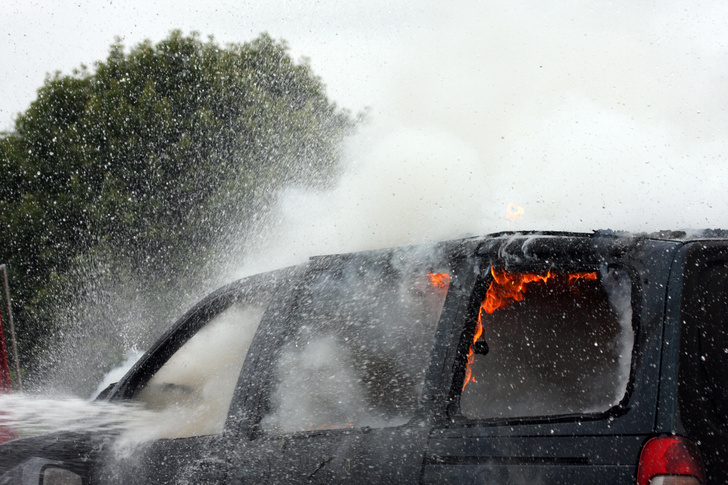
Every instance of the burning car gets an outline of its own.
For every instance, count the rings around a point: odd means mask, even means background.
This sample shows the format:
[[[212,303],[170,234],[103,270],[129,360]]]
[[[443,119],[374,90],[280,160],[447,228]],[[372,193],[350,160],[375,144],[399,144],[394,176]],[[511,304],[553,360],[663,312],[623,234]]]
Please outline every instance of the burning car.
[[[560,233],[504,233],[437,244],[312,258],[307,264],[247,278],[215,292],[183,316],[101,399],[111,402],[135,402],[159,414],[142,439],[122,452],[113,443],[122,438],[101,433],[52,434],[16,440],[0,447],[0,483],[84,484],[91,483],[384,483],[699,484],[728,482],[728,334],[728,233],[717,231],[633,235],[603,231],[590,234]]]

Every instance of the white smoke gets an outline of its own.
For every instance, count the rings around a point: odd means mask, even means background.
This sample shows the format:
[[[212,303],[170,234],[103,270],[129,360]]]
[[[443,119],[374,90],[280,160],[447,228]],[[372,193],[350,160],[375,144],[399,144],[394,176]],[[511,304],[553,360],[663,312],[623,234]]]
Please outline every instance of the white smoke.
[[[604,288],[607,293],[608,300],[611,307],[618,319],[620,327],[620,332],[616,334],[612,343],[618,347],[619,374],[615,389],[613,405],[617,405],[626,392],[629,381],[634,343],[632,296],[631,281],[626,272],[602,265],[600,271]]]
[[[441,17],[440,27],[402,41],[389,88],[370,110],[368,124],[348,147],[347,169],[333,190],[326,192],[290,192],[283,195],[274,226],[265,238],[262,253],[267,264],[294,262],[309,254],[387,246],[505,230],[589,230],[605,228],[645,231],[676,228],[728,226],[728,212],[723,201],[723,187],[728,178],[728,92],[725,88],[728,77],[728,31],[723,28],[728,17],[728,5],[717,2],[691,3],[689,10],[678,4],[618,2],[472,2],[453,3],[432,14]],[[506,208],[512,200],[526,209],[524,218],[512,224],[505,219]]]

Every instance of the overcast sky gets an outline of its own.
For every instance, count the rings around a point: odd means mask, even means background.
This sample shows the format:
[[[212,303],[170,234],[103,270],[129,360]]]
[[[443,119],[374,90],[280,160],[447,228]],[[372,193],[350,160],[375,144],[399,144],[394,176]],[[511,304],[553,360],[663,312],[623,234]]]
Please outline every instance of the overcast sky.
[[[268,0],[185,2],[168,0],[56,1],[0,0],[0,130],[9,130],[17,113],[26,110],[48,72],[70,73],[74,67],[103,60],[117,35],[130,47],[145,39],[160,41],[173,29],[215,36],[219,43],[252,41],[261,31],[288,42],[294,59],[309,56],[314,72],[322,78],[333,101],[356,112],[372,106],[371,125],[352,143],[350,166],[334,193],[299,195],[290,200],[290,227],[305,223],[291,240],[314,240],[300,235],[313,229],[325,242],[350,237],[340,248],[401,243],[410,239],[440,238],[505,229],[653,229],[728,226],[728,28],[728,3],[722,0],[661,1],[503,0],[459,0],[440,7],[435,1],[339,0],[280,1]],[[503,215],[511,200],[526,208],[524,220],[511,224]],[[354,236],[378,240],[358,244]]]
[[[323,79],[329,95],[340,105],[356,111],[373,103],[381,89],[385,73],[391,70],[391,65],[403,41],[441,19],[435,7],[424,1],[411,2],[378,0],[288,0],[212,0],[192,2],[169,0],[150,1],[134,0],[62,0],[44,1],[22,0],[0,0],[0,36],[0,130],[9,130],[17,114],[27,109],[47,74],[58,70],[67,75],[82,64],[92,66],[95,61],[105,60],[109,47],[119,35],[128,48],[148,38],[157,43],[175,28],[185,32],[198,31],[204,38],[211,34],[220,44],[249,42],[262,32],[288,42],[294,59],[309,57],[315,73]]]

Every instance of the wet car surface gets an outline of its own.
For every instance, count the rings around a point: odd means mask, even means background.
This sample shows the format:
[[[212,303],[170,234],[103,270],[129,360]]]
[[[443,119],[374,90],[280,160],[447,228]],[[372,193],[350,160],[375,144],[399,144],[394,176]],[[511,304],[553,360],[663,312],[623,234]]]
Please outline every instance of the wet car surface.
[[[728,313],[728,237],[720,231],[631,235],[607,231],[590,234],[552,233],[499,234],[432,245],[311,258],[307,264],[247,278],[213,293],[181,318],[103,399],[113,402],[137,402],[160,414],[142,442],[120,454],[113,444],[116,436],[55,434],[22,439],[0,446],[0,483],[463,483],[669,483],[676,474],[695,483],[726,483],[728,400],[725,394],[728,359],[725,318]]]

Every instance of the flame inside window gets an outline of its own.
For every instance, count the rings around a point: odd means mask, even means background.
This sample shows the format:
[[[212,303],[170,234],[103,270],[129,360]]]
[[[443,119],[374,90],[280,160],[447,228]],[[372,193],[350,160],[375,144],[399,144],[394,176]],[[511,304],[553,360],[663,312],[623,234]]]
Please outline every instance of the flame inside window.
[[[428,277],[432,286],[438,289],[443,291],[447,291],[450,281],[450,275],[446,273],[428,273]]]
[[[597,272],[587,272],[560,274],[549,271],[545,274],[527,273],[510,273],[503,270],[496,271],[491,264],[491,271],[492,280],[483,301],[480,306],[473,339],[468,351],[463,391],[469,382],[474,382],[472,375],[472,368],[475,358],[474,347],[483,334],[483,325],[482,320],[483,312],[490,314],[501,308],[505,307],[513,301],[523,301],[527,285],[531,283],[543,283],[556,276],[566,276],[570,285],[581,279],[597,280]]]

